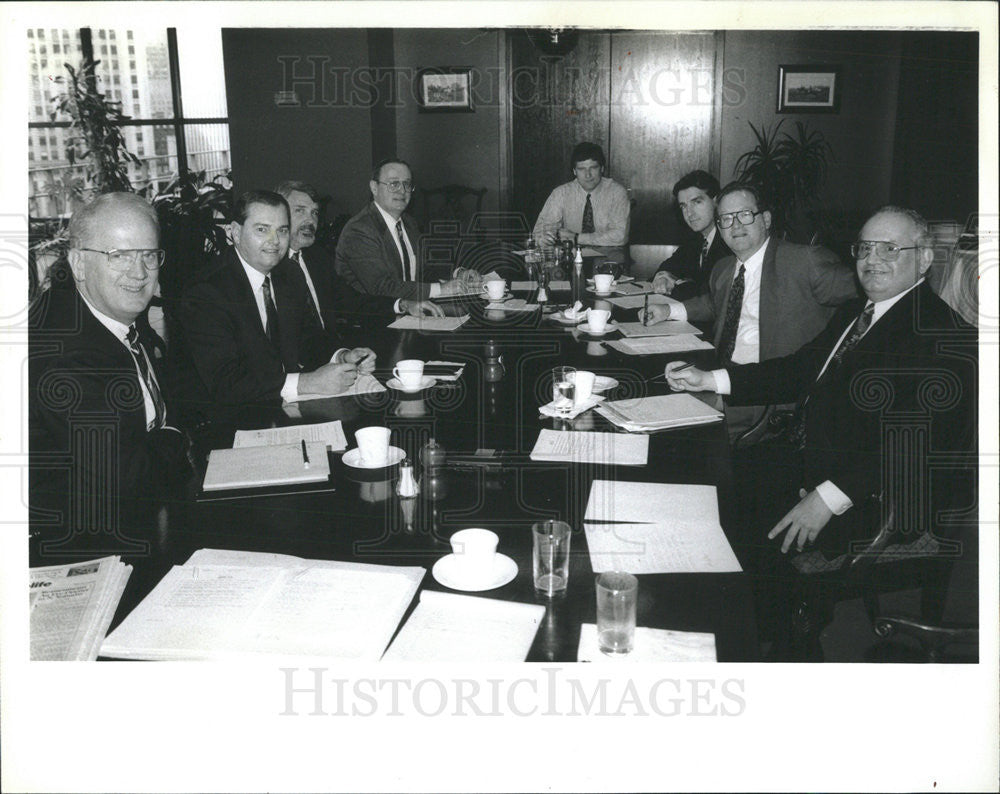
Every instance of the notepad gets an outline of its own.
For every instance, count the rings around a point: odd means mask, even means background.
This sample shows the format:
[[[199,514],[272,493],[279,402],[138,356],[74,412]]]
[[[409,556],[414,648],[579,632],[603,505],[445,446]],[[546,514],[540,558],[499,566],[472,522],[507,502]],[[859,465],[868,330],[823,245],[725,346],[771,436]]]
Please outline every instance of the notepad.
[[[415,330],[439,332],[448,332],[456,330],[469,320],[470,315],[466,314],[456,317],[415,317],[408,315],[399,318],[387,327],[400,330]]]
[[[214,450],[210,451],[203,487],[205,492],[327,481],[330,472],[325,441],[307,442],[306,449],[310,465],[305,465],[301,443],[262,447],[258,446]]]
[[[526,658],[545,612],[544,605],[512,602],[424,590],[420,594],[420,602],[382,658],[386,661],[455,662],[522,662]]]
[[[578,463],[599,463],[613,465],[645,465],[648,458],[648,436],[639,436],[617,433],[608,433],[577,431],[557,431],[542,429],[531,453],[530,458],[537,461],[554,461]]]
[[[645,355],[669,353],[706,349],[712,349],[712,345],[698,338],[692,334],[680,334],[669,336],[643,337],[628,339],[624,339],[608,342],[608,346],[628,355]]]
[[[691,394],[679,393],[605,402],[597,406],[595,410],[615,425],[632,432],[652,431],[717,422],[723,420],[723,413],[711,407]]]
[[[650,325],[646,325],[640,322],[620,322],[617,329],[626,337],[645,337],[670,336],[682,334],[701,335],[702,331],[685,321],[670,320]]]
[[[346,437],[340,419],[332,422],[250,430],[237,430],[234,437],[233,448],[285,445],[299,443],[303,440],[307,442],[323,442],[330,451],[342,451],[347,449]]]

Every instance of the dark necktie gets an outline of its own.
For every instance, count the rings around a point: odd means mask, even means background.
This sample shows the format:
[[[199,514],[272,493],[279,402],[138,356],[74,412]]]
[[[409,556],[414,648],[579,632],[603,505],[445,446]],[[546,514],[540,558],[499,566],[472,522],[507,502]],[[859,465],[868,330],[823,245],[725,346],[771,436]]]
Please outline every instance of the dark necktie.
[[[732,285],[730,290],[725,319],[719,343],[719,356],[721,364],[727,364],[731,362],[731,358],[735,348],[736,339],[740,318],[745,285],[745,266],[741,263],[739,271]]]
[[[709,248],[709,243],[708,238],[703,238],[701,250],[699,257],[699,270],[703,269],[705,265],[708,252]]]
[[[308,327],[321,329],[325,327],[322,318],[307,281],[306,286],[307,320]],[[301,251],[296,251],[291,256],[292,260],[296,262],[303,274],[305,279],[306,273]]]
[[[589,192],[586,197],[586,202],[583,212],[581,228],[581,233],[593,233],[595,230],[593,208],[591,200],[591,195]]]
[[[262,285],[262,289],[264,300],[266,320],[265,331],[266,336],[277,351],[279,348],[279,333],[278,316],[275,304],[272,296],[270,276],[266,276]]]
[[[144,349],[140,343],[137,328],[133,324],[129,326],[126,338],[128,345],[150,397],[154,407],[155,416],[152,428],[158,428],[163,427],[165,421],[166,409],[161,392],[152,371]]]
[[[403,231],[402,220],[398,220],[396,224],[396,229],[402,254],[403,270],[403,281],[411,280],[410,270],[411,264]]]

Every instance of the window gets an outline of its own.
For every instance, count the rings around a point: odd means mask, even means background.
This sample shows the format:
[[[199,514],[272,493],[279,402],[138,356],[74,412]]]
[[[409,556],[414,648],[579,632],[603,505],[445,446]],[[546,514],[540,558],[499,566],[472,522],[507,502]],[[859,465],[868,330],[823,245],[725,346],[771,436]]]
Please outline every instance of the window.
[[[95,73],[98,89],[117,102],[125,100],[121,110],[129,117],[121,123],[126,146],[141,162],[128,164],[129,179],[137,190],[149,187],[154,195],[184,173],[205,171],[207,180],[229,171],[231,166],[220,29],[77,29],[34,31],[29,36],[29,81],[34,101],[29,103],[29,212],[32,217],[64,217],[72,213],[80,200],[69,187],[85,179],[86,169],[79,164],[71,165],[66,157],[69,137],[69,118],[61,113],[49,119],[53,100],[65,87],[50,80],[51,73],[40,72],[43,46],[61,41],[62,59],[55,59],[60,73],[64,61],[76,67],[84,57],[99,58]],[[127,53],[118,53],[117,42],[128,41]],[[87,201],[92,194],[85,183],[82,198]],[[30,51],[37,43],[39,55]],[[178,105],[183,108],[183,116],[176,111]]]

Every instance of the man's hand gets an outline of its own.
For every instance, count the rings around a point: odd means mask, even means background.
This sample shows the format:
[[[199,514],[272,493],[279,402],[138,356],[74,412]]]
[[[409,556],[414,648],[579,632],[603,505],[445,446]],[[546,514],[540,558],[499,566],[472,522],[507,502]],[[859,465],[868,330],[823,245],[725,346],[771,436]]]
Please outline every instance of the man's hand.
[[[678,281],[672,274],[666,271],[658,271],[654,276],[651,283],[654,292],[665,295],[671,294]]]
[[[344,354],[342,361],[349,364],[355,364],[359,374],[369,374],[374,371],[376,356],[375,352],[369,348],[365,347],[358,347],[350,350]]]
[[[443,317],[444,313],[443,309],[432,301],[424,301],[402,300],[400,307],[403,312],[415,317],[431,316],[432,317]]]
[[[457,267],[453,274],[453,279],[461,281],[469,290],[475,289],[481,285],[483,280],[481,273],[475,269],[467,268]]]
[[[703,371],[688,365],[682,361],[671,361],[665,367],[665,374],[669,387],[675,391],[714,391],[716,387],[715,379],[712,373]]]
[[[469,294],[470,290],[462,278],[454,278],[440,283],[440,296],[445,297],[457,295],[464,295]]]
[[[299,394],[321,394],[334,395],[342,393],[351,387],[357,379],[358,374],[357,367],[354,363],[328,363],[309,373],[303,373],[299,376],[298,387]]]
[[[639,321],[647,325],[652,325],[669,319],[670,315],[670,306],[666,304],[651,304],[645,309],[639,309],[638,316]]]
[[[787,513],[768,533],[768,539],[772,539],[787,529],[781,548],[781,553],[786,553],[794,541],[798,551],[802,551],[806,543],[812,543],[834,515],[815,489],[807,492],[803,488],[800,492],[800,502]]]
[[[557,236],[560,241],[568,241],[576,243],[577,241],[577,233],[565,228],[559,228],[557,231]]]

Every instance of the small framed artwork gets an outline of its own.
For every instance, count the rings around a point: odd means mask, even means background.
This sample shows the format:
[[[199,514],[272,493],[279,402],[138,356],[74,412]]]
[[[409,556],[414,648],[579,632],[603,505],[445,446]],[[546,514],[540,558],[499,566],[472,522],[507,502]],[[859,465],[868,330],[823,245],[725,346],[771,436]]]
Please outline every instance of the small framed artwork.
[[[777,113],[839,113],[840,103],[840,67],[819,65],[779,65]]]
[[[471,68],[438,67],[421,70],[418,74],[418,99],[421,112],[474,112],[471,90]]]

